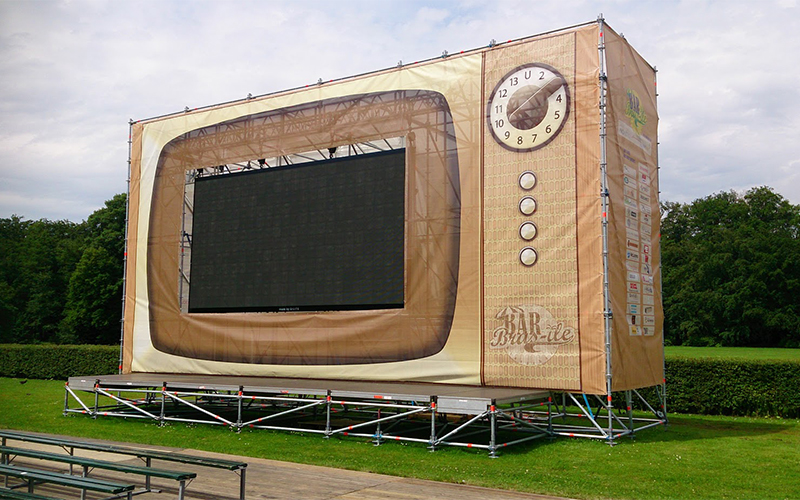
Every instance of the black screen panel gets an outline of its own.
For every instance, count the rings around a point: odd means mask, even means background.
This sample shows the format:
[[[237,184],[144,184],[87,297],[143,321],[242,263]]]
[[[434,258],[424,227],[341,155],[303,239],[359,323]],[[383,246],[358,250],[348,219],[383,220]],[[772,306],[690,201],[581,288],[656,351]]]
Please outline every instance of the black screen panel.
[[[195,184],[191,255],[189,303],[189,313],[223,312],[311,311],[398,308],[404,303],[405,151],[400,150],[342,158],[235,174],[199,178]]]

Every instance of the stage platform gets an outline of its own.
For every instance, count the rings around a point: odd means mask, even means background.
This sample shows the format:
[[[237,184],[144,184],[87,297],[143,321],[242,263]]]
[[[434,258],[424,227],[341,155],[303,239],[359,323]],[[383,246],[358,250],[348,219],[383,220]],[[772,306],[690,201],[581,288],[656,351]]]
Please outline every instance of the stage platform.
[[[66,385],[64,414],[76,413],[87,414],[95,418],[109,416],[152,419],[164,425],[170,422],[204,423],[227,426],[237,431],[248,428],[257,428],[318,433],[328,438],[336,435],[369,437],[377,444],[390,440],[426,443],[432,450],[442,446],[461,446],[487,449],[492,456],[502,447],[553,435],[550,391],[540,390],[400,382],[376,382],[154,373],[132,373],[128,374],[70,377]]]
[[[106,389],[156,388],[167,387],[172,390],[236,392],[241,390],[246,394],[290,394],[319,397],[370,399],[376,400],[421,402],[436,401],[438,412],[461,414],[479,414],[486,411],[490,406],[548,400],[550,391],[541,390],[400,382],[374,382],[339,380],[248,377],[213,375],[146,373],[76,377],[70,377],[68,383],[73,390],[92,391],[96,382]]]

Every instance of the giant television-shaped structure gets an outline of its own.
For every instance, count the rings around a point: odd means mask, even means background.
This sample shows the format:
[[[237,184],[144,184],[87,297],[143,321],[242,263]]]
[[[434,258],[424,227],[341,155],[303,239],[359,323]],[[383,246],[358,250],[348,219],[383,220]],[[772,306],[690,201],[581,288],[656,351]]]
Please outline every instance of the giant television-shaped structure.
[[[592,422],[583,433],[611,440],[635,430],[629,406],[637,398],[655,415],[644,426],[665,423],[658,178],[656,71],[626,41],[600,20],[583,25],[356,76],[131,123],[129,195],[121,375],[69,383],[91,389],[121,385],[151,387],[156,399],[176,386],[188,394],[211,390],[244,398],[249,391],[264,397],[290,393],[334,397],[338,389],[357,399],[409,400],[427,412],[452,412],[506,418],[501,402],[514,407],[537,398],[576,408]],[[581,434],[570,426],[538,425],[518,411],[510,417],[556,433]],[[650,406],[637,390],[655,386],[658,399]],[[611,396],[619,390],[628,400],[615,406]]]

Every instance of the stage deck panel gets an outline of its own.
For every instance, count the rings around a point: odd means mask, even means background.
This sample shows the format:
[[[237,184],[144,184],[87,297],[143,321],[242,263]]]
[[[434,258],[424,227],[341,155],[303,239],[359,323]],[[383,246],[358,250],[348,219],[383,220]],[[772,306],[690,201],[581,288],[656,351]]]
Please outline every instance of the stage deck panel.
[[[444,413],[477,414],[485,411],[490,405],[529,402],[547,399],[550,395],[549,391],[514,388],[449,385],[403,382],[371,382],[338,380],[249,377],[158,373],[131,373],[125,374],[69,377],[69,385],[73,390],[92,391],[96,382],[104,389],[122,388],[131,389],[160,388],[164,386],[174,390],[189,391],[237,391],[241,388],[245,393],[290,394],[324,397],[329,394],[334,398],[393,400],[403,402],[428,401],[435,396],[437,401],[437,411]]]

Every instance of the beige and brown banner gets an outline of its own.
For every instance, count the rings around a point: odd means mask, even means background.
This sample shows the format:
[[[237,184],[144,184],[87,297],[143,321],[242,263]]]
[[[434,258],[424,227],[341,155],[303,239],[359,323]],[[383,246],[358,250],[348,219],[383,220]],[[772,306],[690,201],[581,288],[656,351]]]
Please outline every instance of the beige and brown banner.
[[[131,187],[124,349],[124,371],[408,381],[548,389],[604,393],[606,381],[602,240],[599,25],[590,25],[312,87],[135,123],[132,127]],[[404,300],[401,308],[362,310],[258,312],[187,312],[186,300],[191,247],[185,243],[191,229],[192,175],[206,169],[381,141],[400,141],[405,149]],[[622,39],[607,32],[610,99],[608,145],[610,278],[613,312],[612,361],[614,388],[644,387],[663,379],[660,289],[654,71]],[[627,251],[634,241],[639,246],[636,260]]]

